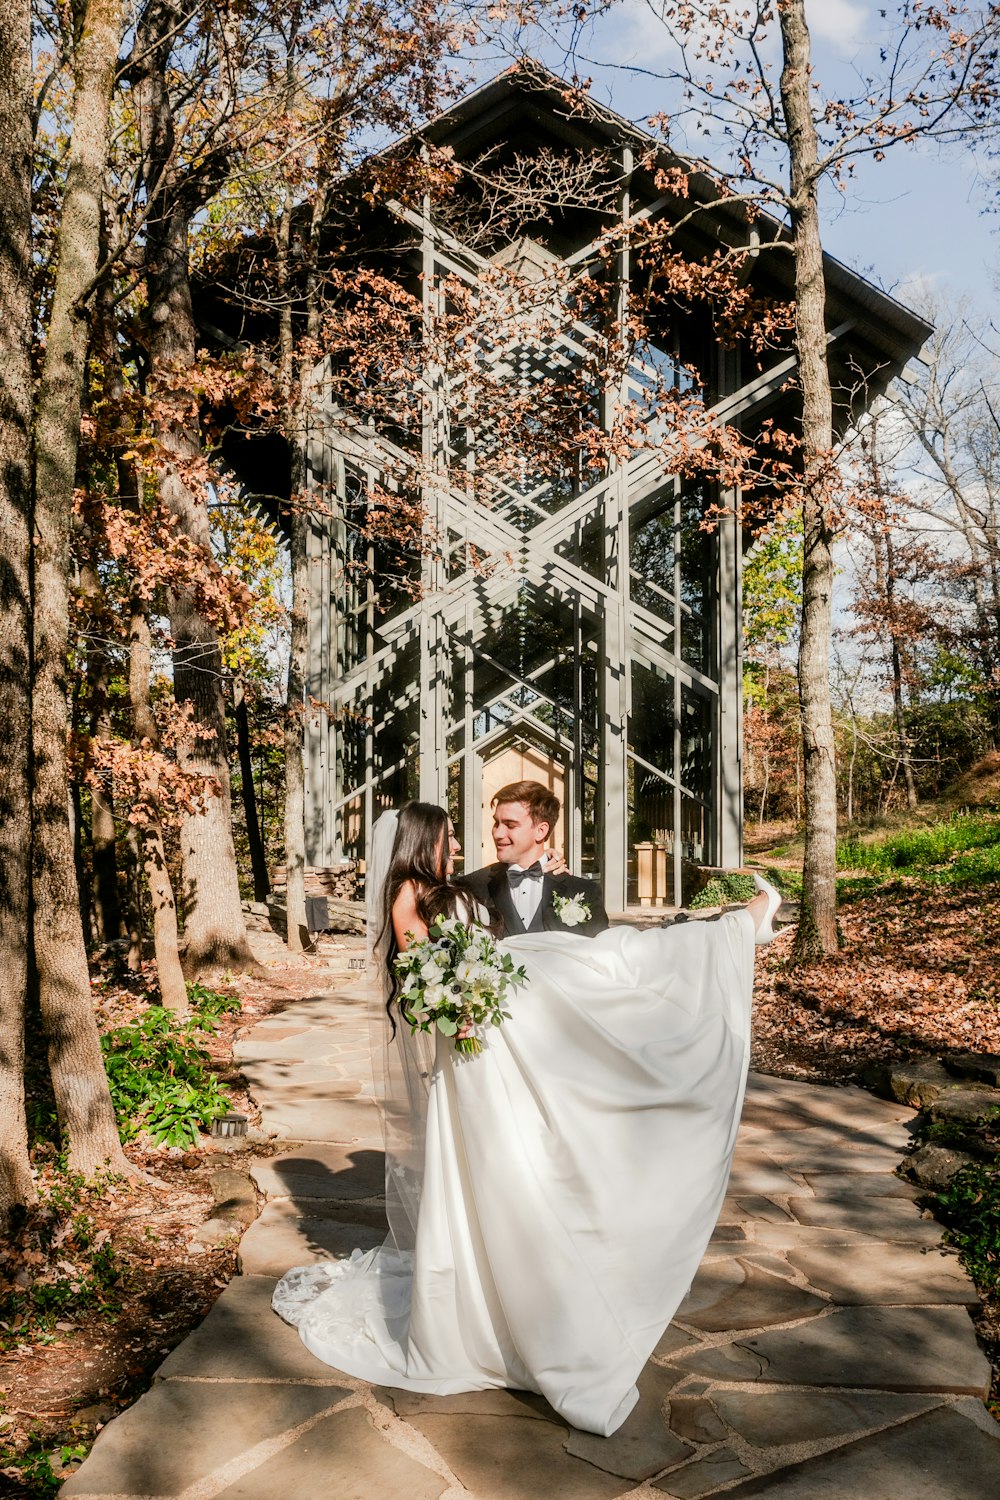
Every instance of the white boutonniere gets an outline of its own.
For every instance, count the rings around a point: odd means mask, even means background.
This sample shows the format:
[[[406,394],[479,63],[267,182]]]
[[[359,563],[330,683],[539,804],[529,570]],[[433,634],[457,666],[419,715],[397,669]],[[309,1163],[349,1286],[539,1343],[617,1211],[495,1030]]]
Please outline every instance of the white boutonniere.
[[[589,904],[579,897],[571,896],[562,896],[553,894],[553,908],[561,923],[567,927],[574,927],[588,921],[592,914]]]

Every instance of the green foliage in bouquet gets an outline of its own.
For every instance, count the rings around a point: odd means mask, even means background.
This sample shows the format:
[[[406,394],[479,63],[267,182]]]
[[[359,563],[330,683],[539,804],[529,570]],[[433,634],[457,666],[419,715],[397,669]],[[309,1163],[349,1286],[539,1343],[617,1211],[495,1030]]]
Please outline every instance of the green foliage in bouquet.
[[[426,939],[415,941],[394,960],[401,1014],[413,1031],[429,1032],[434,1026],[443,1036],[454,1037],[457,1052],[471,1056],[483,1050],[479,1030],[487,1025],[500,1026],[510,1015],[503,1007],[509,991],[527,982],[524,968],[515,966],[509,954],[501,954],[490,934],[480,927],[470,927],[457,918],[437,917],[431,925]]]

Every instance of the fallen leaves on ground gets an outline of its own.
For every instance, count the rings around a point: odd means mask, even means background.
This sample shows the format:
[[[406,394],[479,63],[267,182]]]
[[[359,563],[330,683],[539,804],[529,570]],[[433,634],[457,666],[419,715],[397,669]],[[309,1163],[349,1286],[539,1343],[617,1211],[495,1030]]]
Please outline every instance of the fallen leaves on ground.
[[[844,947],[836,954],[802,968],[790,968],[791,935],[783,935],[770,947],[759,951],[755,1001],[753,1066],[767,1072],[823,1081],[857,1080],[874,1064],[957,1051],[1000,1052],[1000,893],[992,886],[973,893],[900,880],[842,903],[839,915]]]

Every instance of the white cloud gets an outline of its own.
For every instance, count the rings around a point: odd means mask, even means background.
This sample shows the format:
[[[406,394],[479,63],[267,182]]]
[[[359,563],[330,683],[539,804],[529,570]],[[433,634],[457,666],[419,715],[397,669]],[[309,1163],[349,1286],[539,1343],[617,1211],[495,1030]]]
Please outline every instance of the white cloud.
[[[811,34],[815,38],[830,42],[845,51],[858,45],[864,40],[866,32],[866,12],[864,7],[851,0],[806,0],[807,19]]]
[[[606,57],[617,62],[627,61],[653,67],[675,54],[659,14],[660,0],[625,0],[607,12],[604,25],[597,29]],[[872,22],[870,9],[854,0],[806,0],[807,20],[814,40],[831,44],[839,51],[847,52],[869,40]],[[735,21],[741,20],[747,10],[742,0],[721,0],[720,10],[731,12]],[[764,52],[777,59],[777,24],[772,24],[764,39]]]

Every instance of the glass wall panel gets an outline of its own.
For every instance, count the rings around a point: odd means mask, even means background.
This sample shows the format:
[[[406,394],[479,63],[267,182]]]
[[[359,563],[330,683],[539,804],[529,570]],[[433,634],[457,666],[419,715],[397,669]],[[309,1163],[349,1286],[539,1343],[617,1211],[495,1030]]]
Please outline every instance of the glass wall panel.
[[[596,879],[600,874],[597,863],[597,837],[599,825],[598,811],[599,775],[597,760],[586,755],[583,759],[578,781],[581,812],[581,847],[579,853],[580,875]]]
[[[674,775],[674,733],[673,688],[671,680],[634,660],[631,667],[632,700],[628,726],[629,748],[663,773]]]
[[[631,709],[628,726],[628,850],[629,900],[644,905],[665,905],[671,901],[675,812],[673,785],[667,779],[675,772],[675,750],[674,681],[669,675],[634,660],[631,664]],[[639,764],[636,755],[649,764]]]
[[[659,776],[639,764],[629,755],[628,765],[628,902],[644,906],[672,905],[673,895],[674,825],[674,789]]]
[[[684,789],[707,801],[711,785],[711,750],[712,700],[684,685],[681,694],[681,782]]]
[[[707,814],[703,805],[685,796],[681,804],[681,854],[683,860],[695,865],[700,865],[708,862],[707,823]]]
[[[382,681],[372,723],[373,773],[377,794],[389,799],[388,805],[397,806],[411,796],[416,795],[417,785],[416,775],[419,740],[419,649],[415,639],[399,649]],[[351,785],[345,781],[345,791]]]
[[[633,573],[633,597],[638,597],[636,593],[636,579],[655,585],[660,595],[672,602],[674,593],[675,537],[675,505],[672,497],[658,509],[640,520],[633,516],[630,525],[631,565]],[[665,612],[662,605],[648,604],[644,598],[639,601],[660,614]]]
[[[594,578],[605,580],[604,535],[602,515],[591,515],[575,525],[569,537],[556,543],[555,552]]]
[[[346,672],[360,664],[375,647],[374,633],[378,626],[410,606],[415,598],[420,575],[420,559],[417,549],[408,549],[385,535],[379,514],[383,507],[373,505],[366,475],[348,467],[345,477],[345,491],[342,507],[341,576],[335,577],[333,587],[338,597],[340,670]],[[382,501],[391,501],[396,497],[382,495]],[[399,504],[409,503],[403,496]]]
[[[681,654],[683,659],[709,676],[717,676],[712,628],[715,614],[715,582],[717,547],[717,531],[703,529],[701,524],[710,500],[705,486],[693,485],[682,490],[679,508],[681,627]]]
[[[361,861],[365,857],[364,797],[359,794],[343,806],[340,813],[341,827],[341,841],[344,858]]]
[[[455,873],[461,874],[465,866],[465,848],[467,839],[476,836],[464,827],[464,788],[467,769],[464,758],[451,764],[448,771],[448,783],[447,806],[459,842],[462,846],[462,852],[457,855],[455,861]]]

